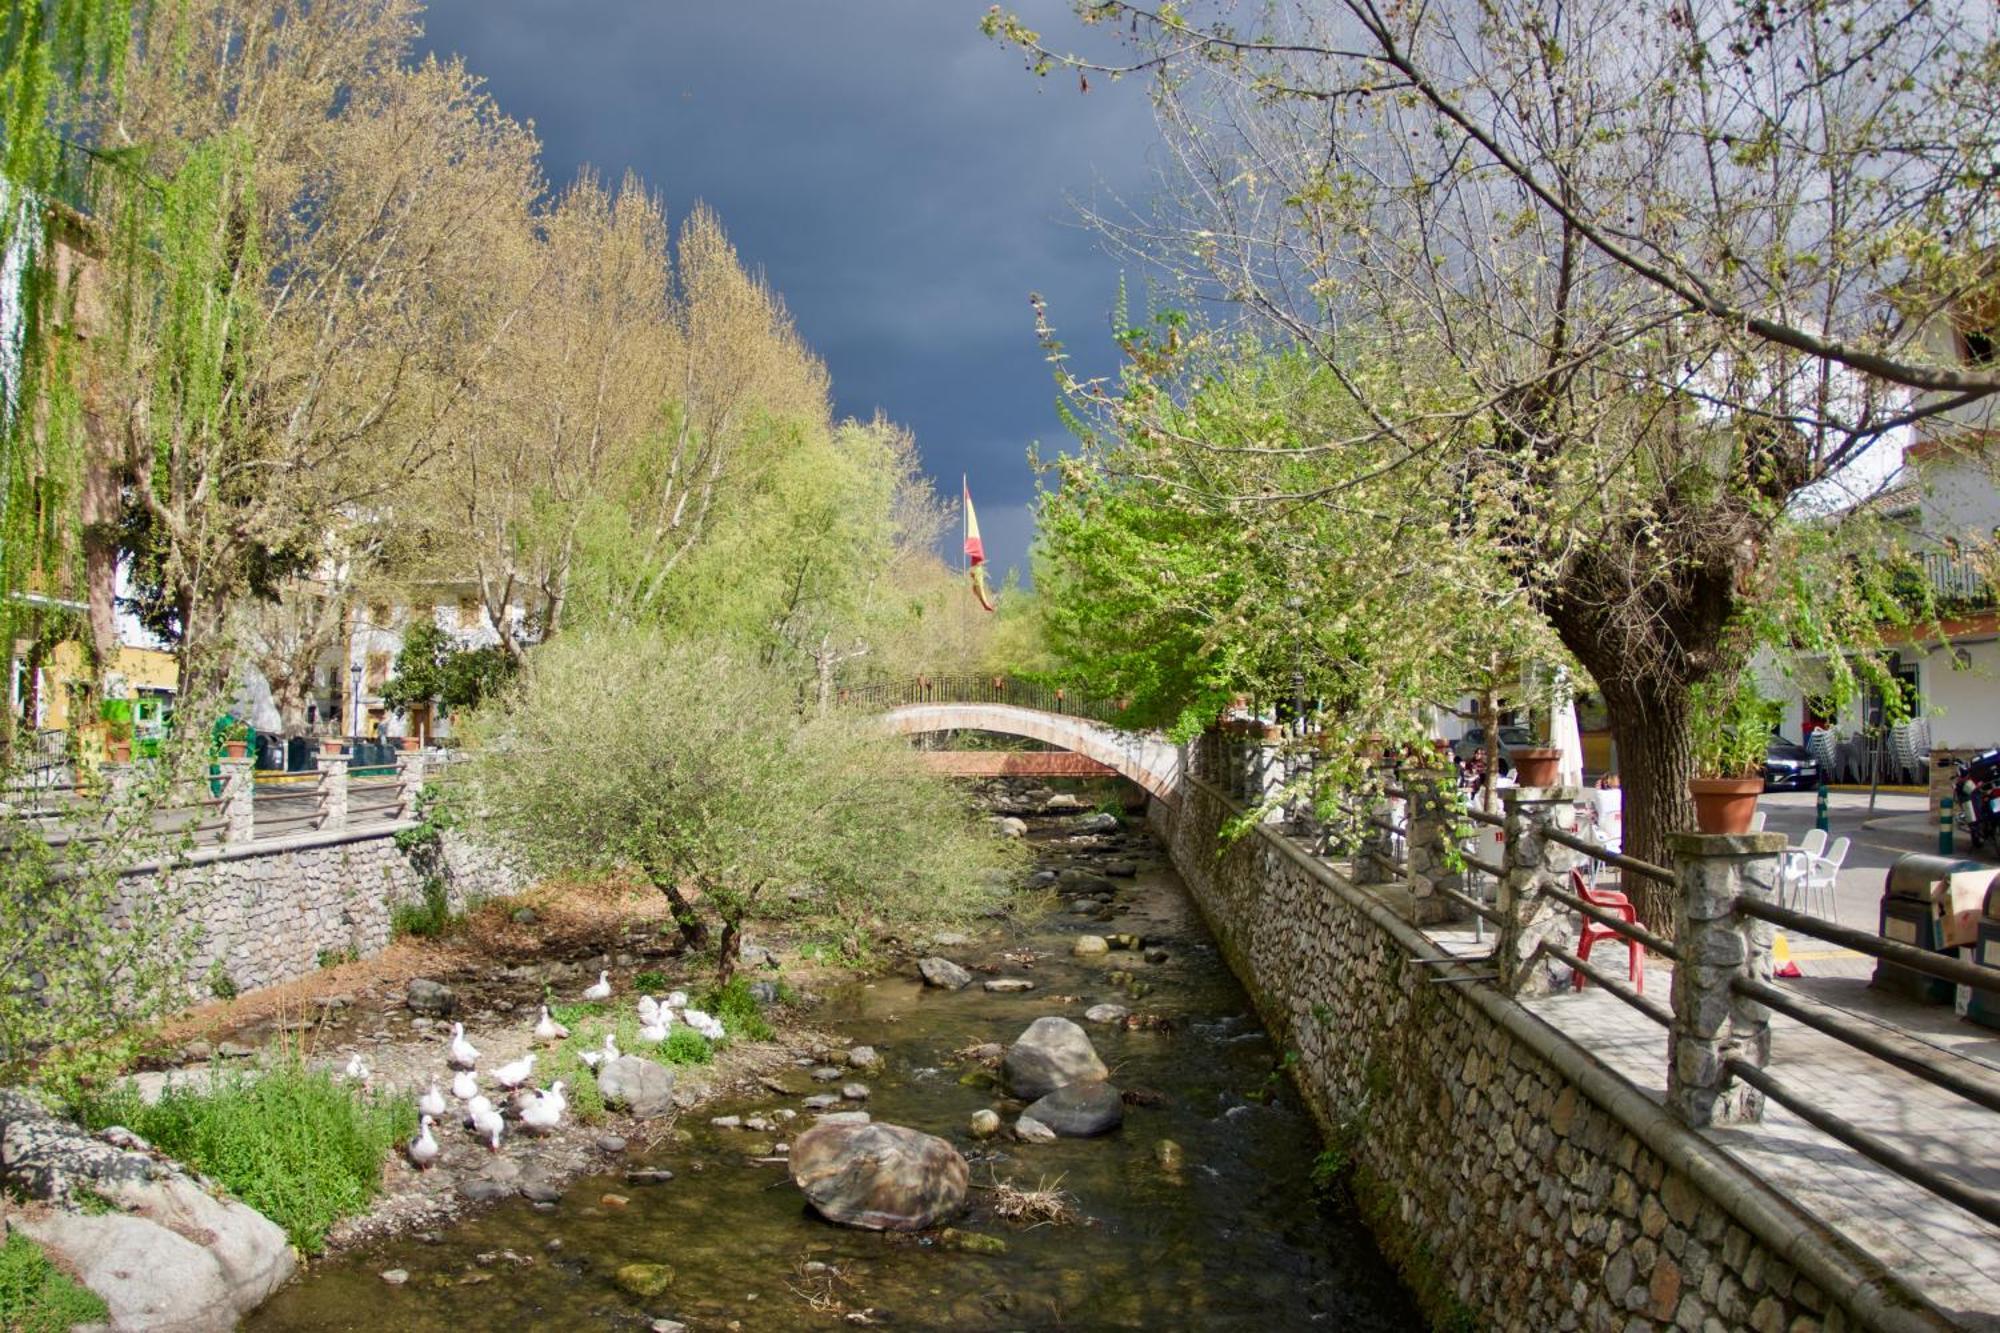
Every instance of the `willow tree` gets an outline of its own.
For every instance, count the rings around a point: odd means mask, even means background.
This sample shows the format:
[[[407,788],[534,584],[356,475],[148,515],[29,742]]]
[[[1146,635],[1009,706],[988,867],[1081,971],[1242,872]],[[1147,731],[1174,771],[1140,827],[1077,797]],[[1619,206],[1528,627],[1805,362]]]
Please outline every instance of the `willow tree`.
[[[1992,392],[1993,371],[1943,362],[1926,345],[1924,324],[1989,283],[2000,60],[1985,7],[1876,0],[1778,7],[1710,1],[1394,5],[1341,0],[1331,5],[1279,4],[1247,17],[1234,6],[1079,5],[1086,22],[1113,24],[1136,49],[1124,62],[1066,58],[997,10],[987,25],[1025,45],[1035,66],[1149,73],[1177,189],[1159,220],[1104,219],[1108,232],[1170,266],[1194,292],[1249,308],[1343,380],[1365,408],[1362,421],[1322,446],[1385,451],[1408,487],[1450,485],[1487,512],[1495,554],[1606,695],[1628,792],[1628,848],[1658,859],[1668,830],[1688,825],[1695,688],[1739,671],[1771,595],[1774,541],[1802,492],[1846,473],[1884,433]],[[1471,392],[1445,412],[1419,406],[1440,364]],[[1346,367],[1362,344],[1407,372],[1360,381]]]

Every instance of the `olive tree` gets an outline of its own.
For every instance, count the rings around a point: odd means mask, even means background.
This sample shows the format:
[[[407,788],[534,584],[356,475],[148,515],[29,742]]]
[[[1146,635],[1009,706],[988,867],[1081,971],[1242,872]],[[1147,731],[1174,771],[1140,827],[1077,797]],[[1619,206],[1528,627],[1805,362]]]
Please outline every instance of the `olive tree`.
[[[1012,846],[989,835],[944,779],[922,772],[910,747],[864,715],[800,715],[795,684],[733,649],[710,643],[669,642],[655,632],[576,630],[527,654],[520,680],[474,719],[471,775],[478,818],[544,873],[635,871],[665,896],[686,947],[715,949],[719,979],[726,982],[736,964],[745,923],[759,915],[803,914],[815,926],[897,928],[961,919],[994,899]]]

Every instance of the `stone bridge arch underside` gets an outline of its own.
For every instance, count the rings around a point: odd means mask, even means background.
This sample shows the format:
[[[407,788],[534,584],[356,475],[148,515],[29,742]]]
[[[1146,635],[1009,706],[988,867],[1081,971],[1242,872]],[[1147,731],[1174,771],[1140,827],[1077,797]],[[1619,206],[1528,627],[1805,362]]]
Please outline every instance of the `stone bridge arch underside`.
[[[1179,803],[1180,748],[1156,734],[1130,732],[1074,716],[997,703],[930,703],[899,706],[884,714],[884,725],[897,734],[909,736],[960,730],[986,731],[1041,741],[1102,764],[1139,785],[1153,797],[1169,803]]]

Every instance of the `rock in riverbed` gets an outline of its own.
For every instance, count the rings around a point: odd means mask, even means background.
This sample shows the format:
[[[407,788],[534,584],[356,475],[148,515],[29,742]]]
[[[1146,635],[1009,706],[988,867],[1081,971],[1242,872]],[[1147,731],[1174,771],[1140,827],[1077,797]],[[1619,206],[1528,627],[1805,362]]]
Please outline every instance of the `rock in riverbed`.
[[[1085,1019],[1091,1023],[1107,1025],[1121,1022],[1130,1012],[1126,1006],[1110,1003],[1104,1003],[1092,1006],[1085,1011]]]
[[[675,1076],[672,1070],[654,1061],[636,1056],[627,1055],[603,1064],[597,1072],[598,1087],[606,1103],[613,1106],[622,1106],[637,1119],[651,1119],[667,1113],[672,1108]]]
[[[1108,942],[1103,936],[1088,934],[1077,936],[1072,946],[1072,954],[1079,957],[1100,955],[1108,952],[1110,947]]]
[[[926,985],[953,990],[963,989],[974,979],[969,971],[956,963],[944,958],[935,956],[919,959],[918,968]]]
[[[963,1207],[970,1174],[964,1158],[945,1140],[904,1127],[879,1123],[857,1124],[822,1121],[796,1139],[790,1157],[791,1176],[817,1212],[835,1223],[873,1230],[921,1230],[952,1216]]]
[[[990,993],[1022,993],[1033,990],[1036,986],[1033,981],[1023,978],[1002,977],[988,980],[983,983],[983,989]]]
[[[1024,1118],[1031,1118],[1063,1137],[1090,1137],[1106,1133],[1120,1125],[1123,1118],[1123,1104],[1119,1092],[1107,1083],[1097,1081],[1071,1083],[1059,1088],[1031,1104],[1024,1113]]]
[[[1033,1022],[1008,1050],[1003,1060],[1004,1077],[1012,1094],[1025,1100],[1038,1099],[1069,1083],[1103,1081],[1109,1074],[1083,1029],[1068,1019],[1049,1015]]]

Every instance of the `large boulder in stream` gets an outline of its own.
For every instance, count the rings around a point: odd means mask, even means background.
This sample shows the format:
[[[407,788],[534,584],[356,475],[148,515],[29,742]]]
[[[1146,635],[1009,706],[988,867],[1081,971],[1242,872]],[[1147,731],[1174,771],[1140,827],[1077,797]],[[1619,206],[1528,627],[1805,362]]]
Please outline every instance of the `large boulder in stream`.
[[[1050,1016],[1035,1020],[1008,1049],[1003,1059],[1003,1075],[1012,1094],[1025,1100],[1035,1100],[1071,1083],[1104,1081],[1109,1074],[1082,1027],[1065,1018]]]
[[[1102,1080],[1066,1084],[1034,1102],[1021,1114],[1044,1125],[1062,1137],[1090,1137],[1110,1132],[1121,1124],[1123,1119],[1123,1102],[1118,1090]]]
[[[964,1204],[970,1174],[964,1157],[944,1139],[892,1124],[837,1122],[829,1118],[802,1133],[792,1145],[789,1164],[792,1177],[816,1211],[831,1222],[864,1229],[910,1231],[928,1228],[956,1214]]]

